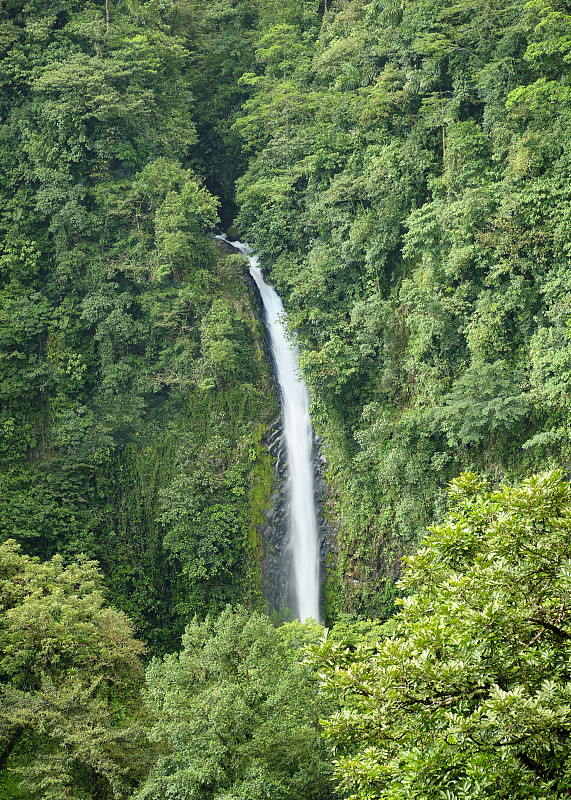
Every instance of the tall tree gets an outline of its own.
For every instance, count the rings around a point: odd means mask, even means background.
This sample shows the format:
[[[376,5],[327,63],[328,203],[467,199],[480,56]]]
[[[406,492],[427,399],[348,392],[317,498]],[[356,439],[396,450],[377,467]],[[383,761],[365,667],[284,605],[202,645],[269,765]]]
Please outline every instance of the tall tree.
[[[556,472],[534,476],[518,486],[489,491],[479,477],[465,473],[449,485],[451,509],[445,521],[426,535],[417,554],[407,558],[402,587],[408,594],[394,620],[388,623],[384,640],[347,649],[343,644],[326,642],[313,652],[324,676],[323,688],[331,699],[336,698],[341,708],[324,723],[326,735],[335,745],[338,756],[335,773],[341,789],[355,800],[422,798],[546,798],[568,796],[571,777],[571,706],[570,702],[571,640],[569,592],[571,587],[571,486]]]
[[[148,781],[136,797],[140,800],[161,800],[166,797],[181,800],[191,797],[203,800],[264,800],[323,800],[330,796],[327,746],[320,740],[318,722],[322,709],[313,672],[301,663],[303,656],[301,645],[319,636],[319,629],[296,625],[294,631],[275,629],[266,617],[240,609],[227,608],[217,619],[191,623],[186,629],[181,652],[153,662],[147,670],[147,702],[155,717],[152,738],[168,747],[168,754],[160,758]]]
[[[133,625],[124,614],[104,603],[101,574],[95,563],[84,559],[66,566],[59,556],[46,563],[23,555],[15,541],[0,544],[0,566],[2,609],[0,618],[0,768],[19,775],[26,796],[54,800],[64,797],[122,798],[127,796],[148,769],[150,751],[143,729],[138,698],[144,674],[141,659],[145,646],[134,637]],[[23,766],[9,759],[22,743],[24,750]]]

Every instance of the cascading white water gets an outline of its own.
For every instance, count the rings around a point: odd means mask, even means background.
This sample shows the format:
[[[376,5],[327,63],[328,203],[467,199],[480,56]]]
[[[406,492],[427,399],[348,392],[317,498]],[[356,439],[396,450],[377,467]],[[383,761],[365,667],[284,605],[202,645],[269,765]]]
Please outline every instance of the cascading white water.
[[[293,576],[300,620],[311,618],[320,621],[320,609],[319,540],[314,491],[313,432],[309,414],[309,394],[306,386],[299,376],[297,348],[288,341],[282,320],[284,312],[282,301],[273,288],[265,283],[257,258],[247,245],[237,242],[230,243],[249,259],[251,274],[259,290],[266,314],[266,324],[281,391],[283,426],[288,468],[289,518],[293,567]]]

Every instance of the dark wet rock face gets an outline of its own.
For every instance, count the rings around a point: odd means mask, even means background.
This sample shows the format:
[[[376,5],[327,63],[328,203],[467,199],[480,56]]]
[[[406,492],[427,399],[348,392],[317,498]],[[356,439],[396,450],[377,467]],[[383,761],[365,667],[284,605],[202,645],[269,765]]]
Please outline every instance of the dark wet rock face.
[[[266,520],[259,528],[264,554],[262,568],[263,581],[262,588],[263,594],[270,612],[288,618],[293,615],[287,610],[296,608],[296,599],[290,582],[292,553],[290,540],[288,507],[286,450],[281,427],[281,417],[277,417],[271,425],[268,448],[275,460],[274,489],[270,498],[270,505],[264,514]],[[322,509],[322,502],[327,490],[322,473],[324,461],[320,453],[318,438],[314,438],[315,497],[317,509]],[[332,532],[324,516],[319,512],[318,524],[320,547],[321,574],[323,579],[328,555],[332,549]]]
[[[260,532],[262,540],[264,556],[262,566],[263,594],[270,611],[279,612],[291,607],[289,579],[291,568],[291,559],[289,537],[288,500],[285,485],[287,478],[287,470],[286,453],[280,416],[272,424],[268,449],[275,459],[274,490],[270,498],[270,506],[265,513],[266,522],[262,524]]]

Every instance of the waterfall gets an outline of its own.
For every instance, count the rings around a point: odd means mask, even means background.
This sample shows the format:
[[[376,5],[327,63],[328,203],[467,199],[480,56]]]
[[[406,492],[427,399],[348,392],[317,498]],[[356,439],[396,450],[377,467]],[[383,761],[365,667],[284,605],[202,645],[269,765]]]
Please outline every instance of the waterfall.
[[[234,247],[247,257],[250,263],[250,273],[260,292],[265,313],[265,327],[268,334],[280,388],[284,438],[286,450],[288,473],[287,484],[289,512],[289,528],[292,557],[292,570],[299,620],[311,618],[320,621],[320,567],[317,513],[315,502],[313,444],[313,431],[309,414],[309,395],[307,387],[299,375],[297,347],[288,340],[283,322],[284,310],[281,299],[273,288],[265,283],[257,258],[246,244],[231,242]]]

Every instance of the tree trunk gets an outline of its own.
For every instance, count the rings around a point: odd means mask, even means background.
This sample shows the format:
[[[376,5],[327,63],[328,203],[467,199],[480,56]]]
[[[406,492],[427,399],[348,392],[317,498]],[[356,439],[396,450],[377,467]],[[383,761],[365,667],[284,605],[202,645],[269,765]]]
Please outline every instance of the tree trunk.
[[[22,726],[18,726],[12,733],[9,739],[0,755],[0,770],[5,767],[9,757],[22,734],[24,729]]]

